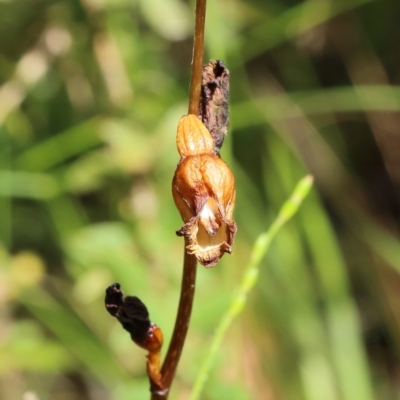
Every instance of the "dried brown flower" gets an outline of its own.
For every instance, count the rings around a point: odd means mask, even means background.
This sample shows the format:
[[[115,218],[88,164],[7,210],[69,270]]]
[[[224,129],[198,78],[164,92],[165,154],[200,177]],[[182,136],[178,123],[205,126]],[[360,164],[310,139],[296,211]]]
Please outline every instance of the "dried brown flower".
[[[214,151],[214,141],[206,127],[197,116],[190,114],[182,117],[178,125],[177,138],[177,147],[181,158],[174,175],[172,187],[174,201],[185,224],[176,234],[188,238],[187,250],[190,254],[194,254],[202,265],[211,267],[217,264],[224,253],[232,253],[231,246],[237,229],[236,224],[232,219],[236,193],[234,177],[229,167]]]
[[[200,99],[198,115],[200,119],[205,125],[210,133],[214,141],[214,150],[217,155],[228,132],[229,122],[228,97],[229,93],[229,82],[230,74],[222,60],[210,60],[208,64],[203,65],[202,70],[201,99]]]
[[[153,385],[162,388],[162,382],[160,368],[161,361],[160,360],[163,341],[163,335],[161,329],[149,319],[149,314],[147,308],[141,300],[135,296],[124,296],[119,283],[115,283],[106,288],[105,301],[105,306],[108,312],[113,316],[117,318],[125,330],[129,332],[133,341],[140,347],[148,351],[147,358],[147,373]]]

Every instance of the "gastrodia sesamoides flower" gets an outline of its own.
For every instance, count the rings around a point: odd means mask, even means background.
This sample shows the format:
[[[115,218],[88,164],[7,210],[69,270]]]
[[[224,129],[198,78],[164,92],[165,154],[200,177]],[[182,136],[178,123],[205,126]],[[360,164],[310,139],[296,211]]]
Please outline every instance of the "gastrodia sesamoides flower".
[[[175,172],[172,184],[173,198],[185,224],[177,231],[177,235],[187,237],[187,252],[195,255],[200,263],[206,267],[211,267],[217,264],[224,253],[230,253],[237,227],[232,218],[236,194],[234,177],[229,167],[215,152],[215,145],[213,139],[205,126],[196,115],[189,114],[182,117],[179,123],[177,131],[177,147],[181,158]]]

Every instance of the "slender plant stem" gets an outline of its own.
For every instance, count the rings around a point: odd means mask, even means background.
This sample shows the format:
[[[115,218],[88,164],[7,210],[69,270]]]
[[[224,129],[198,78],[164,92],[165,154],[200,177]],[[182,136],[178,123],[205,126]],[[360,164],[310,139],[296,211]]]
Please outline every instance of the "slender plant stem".
[[[186,248],[187,243],[185,239],[184,261],[180,300],[173,334],[165,360],[161,370],[162,378],[162,384],[163,390],[152,394],[152,400],[164,400],[168,398],[170,386],[174,378],[175,373],[182,351],[189,325],[193,302],[195,291],[196,272],[197,260],[195,256],[187,253]]]
[[[162,390],[156,390],[159,388],[152,387],[152,393],[151,400],[166,400],[168,397],[185,341],[189,325],[195,290],[197,260],[195,256],[187,253],[186,247],[188,243],[185,239],[183,272],[180,297],[177,315],[173,333],[166,357],[161,369],[162,381]],[[194,37],[192,67],[188,113],[198,115],[202,77],[202,68],[204,48],[204,34],[206,7],[206,0],[196,0],[196,15]]]
[[[188,113],[197,115],[199,107],[202,78],[202,68],[204,48],[204,34],[206,10],[206,0],[196,0],[196,15],[194,37],[193,47],[192,70],[190,86],[189,106]]]

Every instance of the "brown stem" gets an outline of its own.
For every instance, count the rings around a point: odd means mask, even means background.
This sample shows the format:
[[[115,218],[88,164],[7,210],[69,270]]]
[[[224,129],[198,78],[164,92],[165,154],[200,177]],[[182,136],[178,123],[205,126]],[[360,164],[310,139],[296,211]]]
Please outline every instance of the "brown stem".
[[[184,259],[183,272],[179,305],[173,333],[166,357],[161,369],[162,383],[162,391],[159,387],[152,385],[152,393],[151,400],[167,400],[171,384],[174,378],[177,366],[181,355],[189,325],[195,290],[196,272],[197,260],[195,256],[187,253],[186,247],[188,243],[185,238]],[[189,106],[188,113],[198,115],[202,77],[202,67],[204,47],[204,34],[206,7],[206,0],[196,0],[196,15],[194,36],[193,51],[192,70],[190,88]]]
[[[204,33],[206,9],[206,0],[196,0],[196,14],[194,38],[193,48],[192,71],[190,86],[190,92],[188,113],[198,115],[202,77],[202,68],[204,48]]]
[[[161,370],[162,380],[162,386],[164,390],[160,391],[156,389],[153,393],[151,399],[154,400],[164,400],[168,398],[169,391],[181,354],[184,344],[189,325],[191,313],[195,290],[196,270],[197,260],[195,256],[187,253],[186,248],[187,243],[185,239],[184,264],[179,305],[173,334],[166,357]]]

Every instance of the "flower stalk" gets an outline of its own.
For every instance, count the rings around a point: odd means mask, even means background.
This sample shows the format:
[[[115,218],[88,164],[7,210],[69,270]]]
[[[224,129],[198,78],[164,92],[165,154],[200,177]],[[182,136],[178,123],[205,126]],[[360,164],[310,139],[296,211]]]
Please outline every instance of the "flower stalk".
[[[163,391],[152,391],[151,400],[165,400],[168,398],[170,387],[172,383],[185,341],[189,325],[195,290],[197,260],[194,254],[189,254],[186,248],[188,244],[185,238],[183,271],[180,297],[177,315],[172,338],[161,370]],[[194,35],[192,68],[190,90],[188,113],[197,115],[200,102],[202,75],[202,67],[204,48],[204,33],[206,10],[206,0],[196,0],[196,14]]]
[[[206,0],[196,0],[195,25],[193,47],[193,52],[192,67],[190,87],[189,101],[188,114],[193,114],[197,115],[199,107],[201,90],[202,76],[202,68],[204,48],[204,35],[206,11]]]
[[[196,257],[188,253],[185,247],[181,291],[178,309],[175,325],[168,351],[161,370],[163,391],[156,390],[152,390],[152,395],[151,400],[164,400],[168,398],[170,388],[178,365],[185,341],[189,325],[193,302],[195,291],[196,273],[197,261]]]

